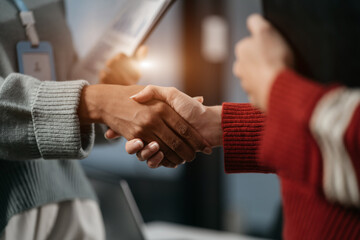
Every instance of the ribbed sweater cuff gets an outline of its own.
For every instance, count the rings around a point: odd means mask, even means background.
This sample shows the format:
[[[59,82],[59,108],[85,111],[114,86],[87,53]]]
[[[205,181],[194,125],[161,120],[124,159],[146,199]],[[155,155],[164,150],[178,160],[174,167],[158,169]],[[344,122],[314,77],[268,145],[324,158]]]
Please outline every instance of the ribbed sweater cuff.
[[[254,108],[249,104],[224,103],[222,110],[222,118],[223,140],[224,153],[225,171],[228,173],[253,172],[258,172],[267,173],[272,172],[270,169],[258,161],[257,154],[264,126],[265,116],[258,110]]]
[[[42,158],[47,159],[81,159],[87,156],[93,145],[94,141],[94,132],[93,125],[81,126],[78,118],[77,111],[80,99],[82,88],[89,83],[79,79],[78,81],[56,82],[45,81],[41,83],[36,93],[32,107],[32,113],[33,125],[37,144]]]

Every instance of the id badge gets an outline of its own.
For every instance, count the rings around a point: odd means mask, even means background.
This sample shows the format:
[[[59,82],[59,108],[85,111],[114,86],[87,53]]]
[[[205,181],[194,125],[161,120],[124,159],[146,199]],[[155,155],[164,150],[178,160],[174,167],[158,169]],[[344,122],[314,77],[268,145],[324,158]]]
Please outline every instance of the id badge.
[[[26,41],[22,41],[17,43],[17,54],[19,70],[20,73],[28,75],[43,81],[48,80],[52,80],[56,81],[55,67],[54,63],[53,52],[51,44],[48,42],[41,41],[38,47],[32,47],[30,42]]]

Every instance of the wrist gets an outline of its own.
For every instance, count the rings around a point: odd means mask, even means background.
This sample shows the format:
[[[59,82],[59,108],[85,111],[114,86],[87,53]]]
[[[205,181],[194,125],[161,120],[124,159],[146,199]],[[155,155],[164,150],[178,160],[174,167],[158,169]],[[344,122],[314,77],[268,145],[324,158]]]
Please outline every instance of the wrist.
[[[99,85],[91,85],[89,86],[85,86],[82,90],[80,101],[78,109],[78,114],[81,125],[82,124],[101,123],[101,115],[99,106],[98,102],[99,96],[98,92]]]
[[[131,96],[141,91],[145,87],[136,85],[128,86],[117,85],[101,84],[85,86],[82,91],[80,102],[78,110],[79,119],[81,124],[99,123],[108,124],[113,121],[114,114],[115,112],[119,113],[119,109],[121,109],[122,116],[127,116],[129,110],[130,95]]]
[[[205,122],[201,128],[202,129],[201,133],[205,139],[209,141],[209,144],[213,147],[215,147],[222,146],[223,138],[222,140],[222,135],[221,118],[222,106],[212,106],[210,107],[206,107],[206,109],[204,115]]]

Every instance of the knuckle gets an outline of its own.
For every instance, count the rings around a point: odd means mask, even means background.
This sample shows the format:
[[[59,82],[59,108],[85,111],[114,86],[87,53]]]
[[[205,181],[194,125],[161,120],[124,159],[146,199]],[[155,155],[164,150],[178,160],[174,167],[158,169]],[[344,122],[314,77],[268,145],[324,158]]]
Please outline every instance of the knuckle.
[[[141,125],[145,128],[147,128],[156,126],[157,120],[158,122],[158,117],[154,114],[149,111],[145,112],[144,111],[142,118]]]
[[[138,126],[134,128],[133,133],[134,134],[132,134],[134,138],[138,138],[143,139],[144,137],[145,135],[146,137],[146,131],[147,127],[144,123],[142,126]]]
[[[173,156],[169,156],[168,159],[172,164],[177,165],[179,165],[182,161],[183,163],[183,160],[179,158],[175,155],[171,155]]]
[[[171,142],[171,148],[176,152],[180,151],[180,149],[181,151],[183,147],[181,146],[183,145],[179,140],[175,139],[174,138]]]
[[[136,155],[139,161],[143,161],[142,154],[141,152],[137,152]]]
[[[207,147],[207,145],[206,145],[201,137],[198,137],[195,142],[195,146],[196,150],[197,150],[201,151]]]
[[[208,145],[205,145],[202,141],[197,144],[197,149],[196,150],[200,151],[204,150],[207,146]]]
[[[170,168],[171,168],[171,166],[175,165],[171,163],[168,159],[164,159],[161,164],[165,167]]]
[[[266,34],[270,32],[271,31],[271,27],[270,24],[266,23],[263,23],[259,25],[259,33],[262,34]]]
[[[154,91],[155,90],[155,86],[153,85],[147,85],[145,89],[149,91]]]
[[[157,102],[154,106],[154,110],[153,108],[155,114],[157,115],[161,115],[166,112],[167,108],[167,105],[165,103],[161,102]]]
[[[189,126],[188,126],[181,121],[178,121],[176,124],[176,128],[179,134],[184,137],[189,138],[191,137],[191,132]]]
[[[161,150],[166,158],[173,157],[173,152],[167,147],[161,147]]]
[[[168,91],[170,94],[171,95],[172,94],[176,94],[178,90],[176,90],[178,89],[174,87],[170,87],[169,86]]]
[[[147,160],[148,158],[146,151],[141,151],[140,154],[142,160]]]

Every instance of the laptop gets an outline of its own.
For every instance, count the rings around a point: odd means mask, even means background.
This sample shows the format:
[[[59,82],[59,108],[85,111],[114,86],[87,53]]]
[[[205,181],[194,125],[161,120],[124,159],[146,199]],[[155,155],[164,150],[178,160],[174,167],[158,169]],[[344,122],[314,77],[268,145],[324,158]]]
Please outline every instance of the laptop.
[[[99,180],[92,178],[90,180],[98,196],[100,206],[103,216],[105,226],[106,234],[108,240],[118,239],[131,240],[146,240],[143,227],[144,227],[144,222],[128,185],[125,180],[121,180],[119,184],[115,184],[114,182]]]
[[[98,195],[101,210],[103,215],[107,240],[181,240],[258,240],[261,238],[256,238],[212,230],[180,225],[171,223],[156,222],[145,225],[143,219],[136,203],[129,187],[126,181],[121,179],[120,183],[93,177],[89,179]]]

